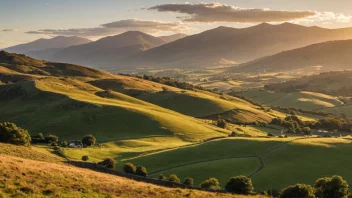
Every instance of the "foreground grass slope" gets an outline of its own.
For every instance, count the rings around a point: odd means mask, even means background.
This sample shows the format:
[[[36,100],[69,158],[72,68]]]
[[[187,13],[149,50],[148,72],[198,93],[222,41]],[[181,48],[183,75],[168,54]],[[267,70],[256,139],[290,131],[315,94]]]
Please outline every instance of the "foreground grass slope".
[[[66,165],[50,160],[36,161],[44,158],[40,152],[33,156],[34,151],[28,151],[28,148],[9,145],[4,144],[0,144],[0,148],[6,148],[9,153],[0,152],[0,177],[3,178],[0,182],[0,196],[3,197],[161,197],[222,197],[226,198],[235,197],[247,197],[245,196],[236,196],[228,194],[224,194],[210,193],[193,190],[176,189],[161,187],[141,182],[138,182],[123,178]],[[52,157],[46,156],[47,159]]]

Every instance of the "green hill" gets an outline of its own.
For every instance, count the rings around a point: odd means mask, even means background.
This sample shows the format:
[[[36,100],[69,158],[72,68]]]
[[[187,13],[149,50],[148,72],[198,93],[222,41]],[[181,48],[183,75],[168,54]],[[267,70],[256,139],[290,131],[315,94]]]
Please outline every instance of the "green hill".
[[[281,189],[289,185],[293,185],[299,183],[312,184],[317,178],[335,175],[340,175],[348,181],[352,181],[352,175],[348,167],[340,164],[347,164],[351,161],[347,156],[351,155],[352,141],[348,138],[310,138],[306,139],[284,138],[228,138],[230,139],[218,140],[198,145],[153,154],[130,159],[125,161],[138,165],[142,165],[147,167],[152,177],[157,177],[161,174],[176,174],[182,177],[190,176],[194,178],[197,185],[206,179],[212,177],[218,178],[222,187],[226,184],[228,177],[242,175],[251,176],[255,190],[259,191],[269,189]]]
[[[285,92],[293,92],[299,90],[309,91],[322,93],[330,95],[352,97],[352,86],[349,82],[351,81],[352,77],[352,71],[334,71],[332,72],[328,72],[317,75],[308,76],[301,78],[277,84],[271,84],[264,86],[269,90]]]

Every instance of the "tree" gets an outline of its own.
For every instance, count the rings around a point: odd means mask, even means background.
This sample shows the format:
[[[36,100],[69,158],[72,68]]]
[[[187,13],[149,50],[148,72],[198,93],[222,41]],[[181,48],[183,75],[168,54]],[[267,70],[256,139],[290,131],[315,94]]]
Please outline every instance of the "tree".
[[[220,185],[217,179],[215,178],[210,178],[210,179],[203,181],[200,185],[201,188],[208,189],[219,189],[220,187]]]
[[[91,135],[86,135],[88,136],[83,137],[82,142],[83,145],[88,146],[92,146],[96,143],[96,139],[95,137]]]
[[[186,177],[184,180],[183,184],[185,185],[192,186],[194,183],[194,179],[190,177]]]
[[[245,176],[240,176],[236,177],[233,177],[229,180],[225,186],[225,189],[229,192],[237,194],[248,194],[252,192],[254,190],[251,179]]]
[[[89,157],[85,155],[86,156],[82,156],[82,161],[88,161],[89,159]]]
[[[217,125],[218,127],[226,129],[227,127],[227,122],[223,119],[218,119],[216,123],[216,127]]]
[[[114,159],[110,158],[106,158],[106,159],[98,163],[99,166],[103,166],[103,167],[111,169],[115,169],[116,163],[116,161]]]
[[[295,184],[297,185],[286,187],[288,188],[283,189],[283,193],[281,194],[281,198],[290,198],[294,197],[299,198],[315,198],[314,190],[310,185],[300,184]]]
[[[158,178],[160,180],[166,180],[167,178],[162,174],[160,174]]]
[[[27,130],[25,130],[17,126],[13,123],[6,122],[4,123],[0,123],[0,142],[13,144],[18,145],[29,146],[31,141],[31,138]]]
[[[168,181],[178,183],[180,183],[180,179],[176,176],[178,175],[172,174],[168,177]]]
[[[48,143],[56,143],[60,140],[59,139],[57,136],[50,134],[45,137],[45,142]]]
[[[136,167],[131,163],[126,163],[124,166],[124,172],[130,174],[136,174]]]
[[[320,178],[315,181],[314,186],[316,191],[315,195],[320,198],[330,198],[328,197],[340,198],[347,197],[349,192],[348,191],[349,186],[348,185],[346,181],[340,176],[332,176],[334,177],[330,177]]]
[[[303,129],[302,127],[302,131],[305,135],[309,135],[311,131],[310,127],[304,127]]]
[[[136,175],[142,176],[145,177],[148,175],[147,170],[145,167],[141,166],[137,166],[136,171]]]

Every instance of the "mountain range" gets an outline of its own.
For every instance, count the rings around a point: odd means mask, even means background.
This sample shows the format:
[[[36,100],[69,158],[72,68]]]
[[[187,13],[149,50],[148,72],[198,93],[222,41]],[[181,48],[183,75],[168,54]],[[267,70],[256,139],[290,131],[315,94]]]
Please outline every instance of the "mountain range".
[[[62,36],[58,36],[50,39],[43,39],[43,38],[24,44],[22,44],[14,46],[4,49],[6,51],[12,53],[25,54],[32,53],[37,51],[41,51],[44,52],[45,50],[60,49],[75,45],[79,45],[84,44],[91,42],[91,40],[84,38],[74,36],[68,37]]]
[[[314,26],[309,27],[288,23],[273,25],[267,23],[263,23],[258,25],[241,29],[226,27],[220,27],[194,35],[188,36],[179,34],[163,37],[155,37],[151,35],[136,31],[130,31],[118,35],[106,37],[98,40],[77,45],[72,43],[68,47],[64,48],[59,47],[33,50],[25,54],[38,59],[85,65],[91,67],[109,70],[128,69],[134,69],[139,67],[162,68],[166,69],[175,68],[201,68],[219,66],[240,66],[233,69],[236,72],[240,67],[244,71],[261,70],[268,68],[279,68],[284,69],[283,66],[267,65],[276,63],[282,65],[276,58],[280,57],[292,50],[310,45],[329,41],[338,40],[352,39],[352,28],[332,29],[327,29]],[[313,64],[318,64],[319,62],[313,60],[314,52],[312,51],[310,55],[312,63],[303,64],[305,58],[298,54],[296,60],[300,59],[302,62],[297,62],[298,68]],[[288,69],[297,67],[291,61],[290,65],[284,66]],[[303,50],[316,50],[312,45]],[[278,57],[272,55],[282,52]],[[6,49],[9,51],[20,46]],[[323,50],[318,56],[323,56]],[[344,63],[342,58],[339,63]],[[272,56],[270,61],[268,56]],[[259,61],[267,61],[264,63]]]
[[[346,69],[352,69],[352,40],[340,40],[336,41],[331,41],[310,45],[305,47],[287,51],[282,52],[275,55],[264,57],[257,60],[242,64],[237,67],[230,69],[230,72],[261,72],[265,70],[267,72],[278,72],[298,70],[316,66],[321,67],[320,70],[323,71],[341,70]]]

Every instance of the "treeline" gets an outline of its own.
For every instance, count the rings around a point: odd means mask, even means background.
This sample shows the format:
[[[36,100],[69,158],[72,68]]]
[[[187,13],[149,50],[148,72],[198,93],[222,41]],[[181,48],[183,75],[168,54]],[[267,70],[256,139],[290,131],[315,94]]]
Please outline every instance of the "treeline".
[[[281,118],[275,118],[269,123],[272,124],[279,125],[285,127],[288,131],[286,132],[291,133],[303,133],[307,135],[311,133],[311,129],[321,130],[320,129],[336,132],[340,131],[341,132],[352,132],[352,120],[349,118],[344,118],[337,116],[329,116],[325,118],[320,119],[317,121],[302,121],[298,116],[294,115],[290,115],[283,119]]]
[[[208,91],[214,93],[219,94],[216,89],[207,89],[201,86],[196,86],[186,82],[181,82],[176,80],[169,77],[157,77],[145,75],[141,76],[137,75],[121,74],[118,74],[124,76],[134,77],[162,84],[177,88],[181,89],[186,90],[196,91],[197,89],[199,90]],[[165,91],[167,91],[166,89]]]

